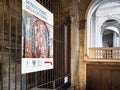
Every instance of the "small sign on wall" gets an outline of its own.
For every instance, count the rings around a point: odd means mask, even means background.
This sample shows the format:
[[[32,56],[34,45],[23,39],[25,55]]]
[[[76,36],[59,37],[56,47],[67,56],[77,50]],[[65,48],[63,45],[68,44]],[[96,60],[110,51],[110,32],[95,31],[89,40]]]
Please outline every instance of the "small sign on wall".
[[[64,79],[64,82],[65,84],[68,83],[68,77],[67,75]]]
[[[32,0],[22,0],[22,65],[22,74],[33,72],[41,71],[44,70],[53,69],[53,25],[53,14],[37,2],[38,1]]]

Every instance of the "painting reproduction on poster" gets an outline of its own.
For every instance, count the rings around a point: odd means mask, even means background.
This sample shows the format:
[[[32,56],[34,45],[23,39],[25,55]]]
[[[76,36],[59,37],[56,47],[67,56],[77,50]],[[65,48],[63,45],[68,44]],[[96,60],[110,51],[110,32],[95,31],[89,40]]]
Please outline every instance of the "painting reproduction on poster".
[[[22,74],[34,72],[46,70],[51,69],[53,69],[53,25],[53,14],[37,2],[38,1],[32,0],[22,0],[22,64],[21,62],[22,68]]]

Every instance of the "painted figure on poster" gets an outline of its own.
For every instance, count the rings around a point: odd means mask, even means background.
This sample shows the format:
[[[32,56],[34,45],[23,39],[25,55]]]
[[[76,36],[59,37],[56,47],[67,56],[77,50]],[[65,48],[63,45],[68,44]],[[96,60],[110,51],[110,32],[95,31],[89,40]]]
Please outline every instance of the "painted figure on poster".
[[[23,46],[25,46],[25,58],[53,58],[53,27],[50,25],[44,22],[36,17],[31,15],[27,13],[24,13],[24,17],[23,19],[25,20],[23,20],[25,24],[24,26],[25,28],[24,27],[25,31],[24,29],[25,32],[23,36],[25,36],[24,42],[25,42]]]
[[[38,27],[37,40],[37,57],[42,58],[46,58],[47,54],[46,56],[46,41],[44,33],[45,29],[44,23],[40,21],[36,22],[38,23]]]
[[[47,58],[48,56],[47,51],[48,53],[47,46],[47,38],[49,38],[45,36],[45,33],[46,27],[44,23],[45,22],[43,22],[40,20],[36,20],[34,23],[33,27],[33,31],[34,35],[33,34],[34,39],[33,40],[34,43],[33,48],[34,46],[33,51],[33,57],[38,58]]]

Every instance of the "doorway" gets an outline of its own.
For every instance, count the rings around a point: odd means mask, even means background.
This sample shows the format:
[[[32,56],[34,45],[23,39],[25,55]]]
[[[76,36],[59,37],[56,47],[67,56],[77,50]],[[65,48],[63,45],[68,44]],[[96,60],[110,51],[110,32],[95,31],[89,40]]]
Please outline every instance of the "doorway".
[[[113,47],[113,31],[109,30],[105,30],[103,33],[102,42],[103,47]]]

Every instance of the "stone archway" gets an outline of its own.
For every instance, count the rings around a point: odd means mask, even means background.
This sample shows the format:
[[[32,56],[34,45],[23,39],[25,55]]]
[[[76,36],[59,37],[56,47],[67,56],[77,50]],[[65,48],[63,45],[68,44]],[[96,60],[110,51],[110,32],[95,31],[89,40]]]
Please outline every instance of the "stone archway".
[[[119,22],[115,20],[111,20],[104,22],[102,26],[101,27],[101,33],[100,31],[102,43],[102,47],[108,47],[106,46],[110,47],[108,46],[113,47],[119,47],[120,45],[119,46],[120,36],[120,29],[119,31],[120,26]]]
[[[103,34],[102,35],[102,47],[113,47],[113,41],[114,43],[113,38],[114,31],[112,30],[104,30]]]
[[[93,3],[87,13],[87,51],[88,49],[88,48],[95,47],[102,47],[101,38],[101,33],[100,35],[101,27],[103,24],[105,22],[109,20],[113,19],[119,22],[120,22],[120,17],[119,19],[120,13],[118,12],[120,8],[120,4],[119,4],[118,0],[113,1],[103,0],[104,1],[97,0],[99,1],[95,1],[91,2]],[[110,10],[109,8],[110,6]],[[107,9],[108,7],[108,11]],[[98,40],[100,41],[97,41]]]
[[[87,90],[115,90],[116,86],[119,88],[120,83],[116,80],[114,79],[113,81],[113,78],[119,78],[119,75],[120,71],[115,71],[118,69],[119,69],[120,64],[118,64],[118,67],[115,63],[114,65],[114,61],[111,63],[107,62],[110,61],[113,58],[108,58],[103,61],[101,60],[103,59],[92,58],[94,59],[89,58],[90,54],[90,48],[102,48],[103,46],[102,40],[111,37],[113,38],[109,39],[108,40],[112,41],[112,45],[110,46],[114,46],[114,39],[118,39],[119,42],[120,40],[120,26],[119,28],[120,20],[120,14],[119,9],[120,11],[120,5],[119,0],[113,0],[115,1],[109,0],[96,0],[98,1],[93,0],[89,7],[89,8],[86,14],[87,23],[86,34],[87,39],[86,42],[87,44],[85,48],[86,50],[85,58],[87,58],[86,61],[86,82]],[[115,84],[111,87],[110,83]],[[114,73],[117,73],[116,77],[115,75],[114,77]],[[110,50],[109,49],[110,53],[112,52],[114,52]],[[96,50],[95,52],[100,52],[98,51]],[[110,54],[112,55],[114,53]],[[106,49],[105,52],[106,54]],[[99,51],[101,52],[103,51]],[[103,55],[102,57],[104,57]],[[106,62],[104,62],[105,60]],[[94,52],[93,53],[94,55]],[[107,81],[104,81],[105,80]],[[114,89],[111,89],[112,88]]]

